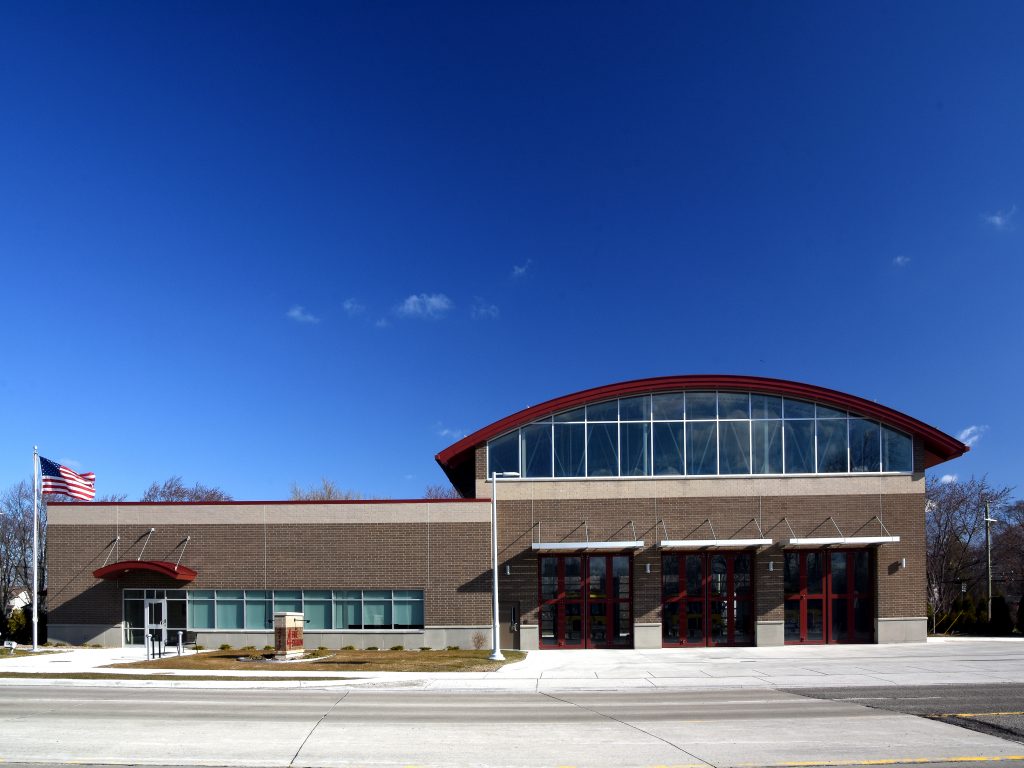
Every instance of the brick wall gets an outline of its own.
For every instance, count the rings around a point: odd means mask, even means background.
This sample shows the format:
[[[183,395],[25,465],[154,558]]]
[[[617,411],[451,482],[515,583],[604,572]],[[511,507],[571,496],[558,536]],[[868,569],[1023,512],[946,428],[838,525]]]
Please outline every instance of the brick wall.
[[[428,625],[466,625],[490,623],[488,551],[489,525],[485,522],[281,523],[271,518],[265,523],[103,524],[51,524],[49,528],[49,619],[51,623],[113,624],[122,620],[121,593],[122,588],[268,589],[422,589],[425,593],[425,620]],[[144,559],[178,561],[198,572],[197,579],[186,586],[157,575],[133,575],[115,581],[96,579],[92,572],[106,563],[138,559],[150,527],[157,528],[145,546]]]
[[[900,536],[900,542],[877,547],[877,617],[925,616],[925,578],[923,516],[924,494],[855,496],[568,500],[547,499],[502,501],[499,493],[499,528],[502,600],[520,601],[524,623],[538,623],[537,556],[531,549],[532,542],[585,541],[587,530],[591,540],[633,540],[634,534],[646,544],[634,556],[634,615],[637,622],[660,622],[661,553],[656,545],[661,539],[714,538],[705,520],[710,518],[718,538],[762,538],[755,520],[766,538],[773,538],[776,544],[759,550],[755,559],[756,615],[759,620],[783,620],[783,542],[792,537],[838,536],[830,515],[846,536],[877,536],[883,532],[874,516],[882,519],[889,533]],[[504,576],[504,564],[510,565],[511,576]],[[898,567],[902,557],[907,559],[907,569]]]

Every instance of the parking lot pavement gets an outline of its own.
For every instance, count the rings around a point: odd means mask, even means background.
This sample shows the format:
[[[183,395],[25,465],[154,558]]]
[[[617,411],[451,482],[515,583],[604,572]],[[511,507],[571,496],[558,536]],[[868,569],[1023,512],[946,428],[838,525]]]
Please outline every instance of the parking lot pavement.
[[[1024,744],[1024,686],[1017,684],[983,685],[942,685],[906,687],[800,689],[793,692],[806,697],[852,703],[872,708],[916,715],[999,737]]]

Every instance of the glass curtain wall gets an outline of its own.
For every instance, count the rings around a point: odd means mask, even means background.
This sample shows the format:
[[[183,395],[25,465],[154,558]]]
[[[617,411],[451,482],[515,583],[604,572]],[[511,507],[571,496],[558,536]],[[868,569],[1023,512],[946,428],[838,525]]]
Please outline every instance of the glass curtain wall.
[[[518,471],[524,478],[550,478],[810,474],[909,472],[913,469],[912,437],[872,420],[809,401],[756,393],[690,391],[662,393],[611,400],[555,414],[488,442],[488,472]]]
[[[295,612],[304,614],[306,630],[367,630],[422,629],[424,625],[424,591],[418,590],[154,590],[124,589],[124,611],[128,644],[141,644],[145,599],[167,599],[168,632],[175,630],[273,630],[273,612]]]

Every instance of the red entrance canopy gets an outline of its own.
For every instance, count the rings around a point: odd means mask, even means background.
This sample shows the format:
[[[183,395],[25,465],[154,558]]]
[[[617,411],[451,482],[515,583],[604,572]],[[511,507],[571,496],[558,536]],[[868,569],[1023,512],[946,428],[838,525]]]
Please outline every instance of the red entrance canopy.
[[[192,582],[198,575],[196,571],[185,566],[165,561],[144,561],[138,560],[114,563],[95,570],[93,574],[96,578],[111,579],[116,579],[128,574],[142,572],[155,573],[182,582]]]

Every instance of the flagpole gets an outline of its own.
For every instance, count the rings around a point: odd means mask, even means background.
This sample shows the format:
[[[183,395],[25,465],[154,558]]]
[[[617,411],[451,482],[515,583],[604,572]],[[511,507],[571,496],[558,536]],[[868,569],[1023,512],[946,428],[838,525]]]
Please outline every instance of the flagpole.
[[[39,504],[38,481],[38,446],[34,446],[33,467],[33,559],[32,567],[33,579],[32,639],[33,652],[38,650],[38,508]]]

